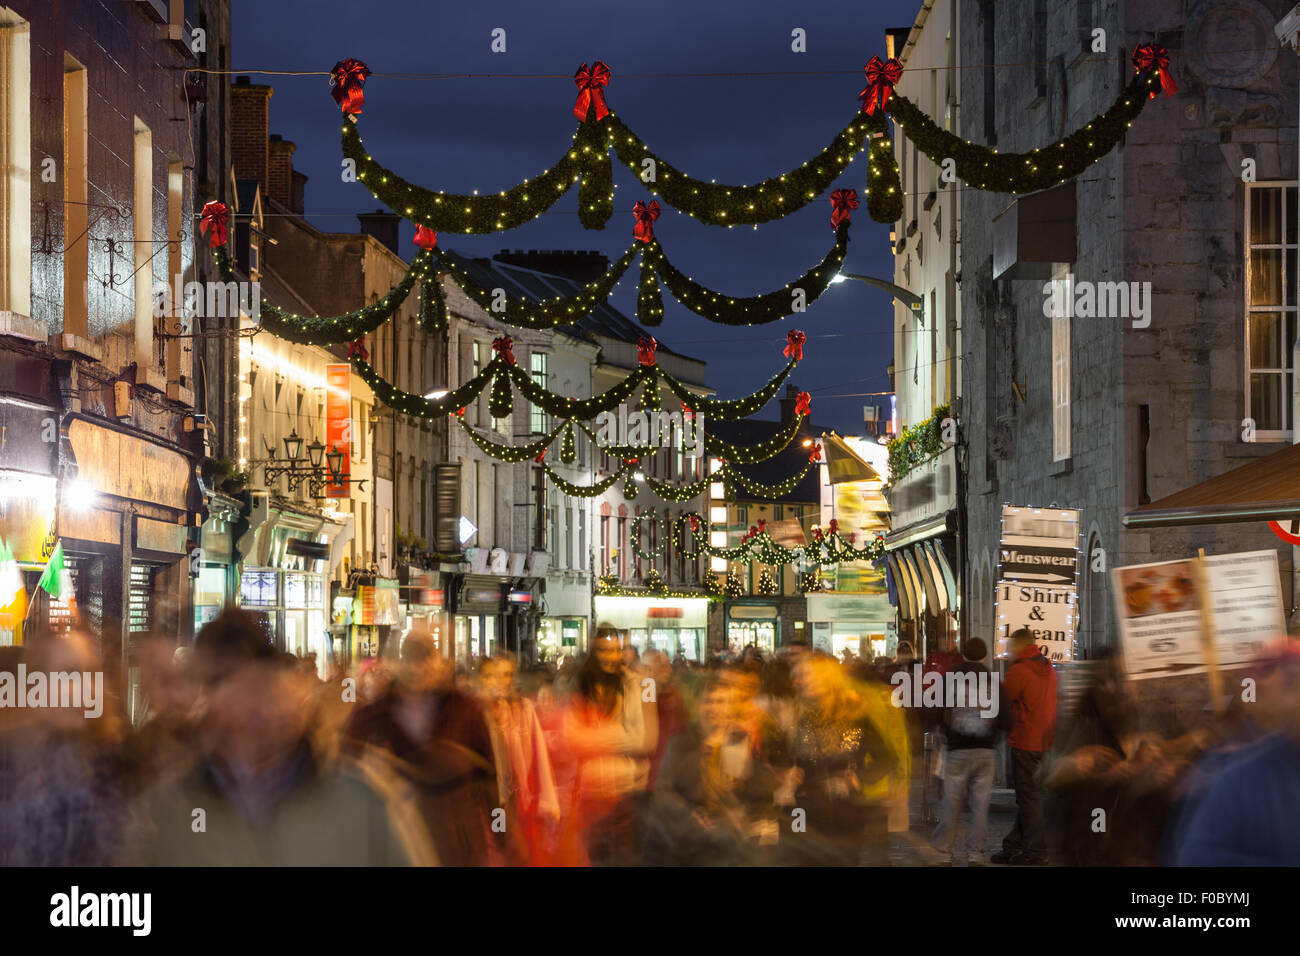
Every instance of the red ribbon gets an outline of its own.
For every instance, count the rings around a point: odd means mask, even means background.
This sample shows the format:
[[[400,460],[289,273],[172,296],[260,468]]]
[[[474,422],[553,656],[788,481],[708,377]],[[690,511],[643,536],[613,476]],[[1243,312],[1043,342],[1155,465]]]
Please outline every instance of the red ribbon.
[[[810,415],[810,393],[806,392],[799,392],[796,397],[795,414],[805,416]]]
[[[699,525],[699,518],[695,515],[693,513],[690,517],[690,526],[692,531],[698,531]]]
[[[782,354],[796,362],[802,361],[802,350],[806,340],[806,335],[802,331],[793,329],[788,331],[787,336],[787,344],[783,350]]]
[[[361,114],[364,102],[363,84],[371,72],[364,62],[351,58],[337,62],[331,72],[331,94],[344,114]]]
[[[828,528],[828,532],[833,535],[838,532],[838,523],[837,519],[833,518],[829,520]]]
[[[1136,73],[1146,72],[1155,69],[1160,79],[1165,95],[1169,97],[1176,93],[1178,88],[1169,70],[1170,61],[1165,47],[1154,44],[1142,44],[1136,48],[1132,58]],[[1153,99],[1156,94],[1153,90],[1149,95]]]
[[[855,189],[838,189],[833,191],[830,198],[832,207],[831,222],[833,228],[838,228],[841,223],[850,222],[851,210],[858,208],[859,202]]]
[[[661,206],[657,201],[651,201],[648,205],[643,201],[637,201],[634,206],[633,211],[637,221],[634,230],[634,239],[648,244],[654,240],[653,223],[660,216]]]
[[[364,339],[359,338],[348,344],[347,357],[350,360],[355,357],[363,361],[367,361],[369,357],[369,353],[364,344]]]
[[[534,461],[540,464],[544,461],[546,454],[546,449],[542,449],[540,453],[535,457]]]
[[[640,337],[637,342],[638,358],[640,365],[645,366],[652,366],[656,364],[655,352],[657,347],[657,342],[655,338],[651,337]]]
[[[229,213],[227,206],[219,201],[208,201],[202,209],[200,227],[201,233],[207,235],[210,247],[214,248],[226,245],[228,237],[227,228]]]
[[[460,407],[462,408],[457,409],[455,413],[457,416],[463,418],[465,413],[465,407]]]
[[[878,108],[885,111],[894,86],[899,80],[903,71],[901,64],[895,57],[885,62],[874,55],[864,68],[868,85],[858,95],[863,102],[862,109],[870,116]]]
[[[757,526],[751,526],[748,533],[747,537],[752,538],[756,537],[759,534]]]
[[[428,250],[437,246],[437,233],[425,225],[417,225],[414,237],[414,243],[421,248]]]
[[[501,336],[493,340],[492,345],[497,354],[509,364],[515,364],[515,358],[512,351],[513,341],[510,336]]]
[[[822,530],[818,527],[814,527],[813,532],[813,537],[815,541],[820,542],[823,538],[823,534]]]
[[[765,530],[766,523],[765,519],[759,519],[757,526],[757,533],[763,533]]]
[[[609,111],[604,98],[603,88],[608,85],[612,75],[608,67],[601,61],[597,61],[590,69],[584,61],[575,74],[575,83],[579,90],[574,109],[575,116],[581,121],[586,122],[589,109],[594,103],[596,121],[602,120],[608,115]]]
[[[810,462],[820,462],[822,449],[820,443],[814,445],[810,457]]]

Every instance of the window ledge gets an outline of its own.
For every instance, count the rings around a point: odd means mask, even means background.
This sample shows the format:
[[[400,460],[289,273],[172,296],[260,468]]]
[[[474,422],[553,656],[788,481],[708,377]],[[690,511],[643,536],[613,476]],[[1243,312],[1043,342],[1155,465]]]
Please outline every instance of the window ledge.
[[[0,335],[5,335],[36,342],[47,342],[47,335],[42,322],[22,314],[6,310],[0,312]]]
[[[145,388],[166,395],[168,388],[168,384],[164,376],[153,369],[137,365],[134,384],[137,388]]]
[[[134,0],[134,5],[143,13],[160,24],[167,24],[170,18],[167,3],[163,0]]]
[[[1057,476],[1072,473],[1072,456],[1062,460],[1052,462],[1048,475]]]

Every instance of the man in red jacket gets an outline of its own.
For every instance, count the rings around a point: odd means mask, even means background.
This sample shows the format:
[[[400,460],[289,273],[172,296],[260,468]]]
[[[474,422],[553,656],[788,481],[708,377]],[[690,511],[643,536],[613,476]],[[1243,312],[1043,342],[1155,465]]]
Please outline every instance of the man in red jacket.
[[[1046,832],[1041,788],[1037,776],[1042,760],[1054,741],[1057,711],[1057,675],[1051,663],[1043,656],[1031,630],[1023,628],[1010,635],[1012,659],[1003,682],[1002,714],[1010,723],[1008,742],[1013,757],[1013,779],[1018,811],[1014,826],[1004,839],[1002,851],[990,858],[995,863],[1017,865],[1043,865],[1047,863]]]

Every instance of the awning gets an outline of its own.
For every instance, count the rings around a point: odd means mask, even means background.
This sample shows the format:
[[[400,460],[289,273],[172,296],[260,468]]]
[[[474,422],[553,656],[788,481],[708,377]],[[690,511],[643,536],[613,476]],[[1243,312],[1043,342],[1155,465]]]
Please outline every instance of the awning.
[[[888,567],[896,586],[899,611],[904,619],[914,619],[917,615],[915,605],[915,596],[909,576],[903,568],[903,563],[897,553],[886,553]]]
[[[839,436],[832,434],[823,434],[822,439],[830,484],[836,484],[845,482],[868,481],[880,481],[880,475],[875,469],[848,446]]]
[[[926,608],[927,595],[914,557],[908,550],[898,552],[901,566],[912,590],[914,606],[912,618],[921,618]]]
[[[934,560],[925,547],[925,542],[913,545],[912,552],[926,595],[927,605],[932,613],[938,613],[947,609],[947,593]]]
[[[1300,515],[1300,445],[1289,445],[1276,452],[1138,508],[1123,517],[1125,528],[1142,528],[1277,520],[1281,521]]]
[[[948,596],[948,606],[955,611],[960,603],[955,580],[955,576],[948,561],[942,542],[935,540],[926,541],[927,547],[932,551],[939,567]]]

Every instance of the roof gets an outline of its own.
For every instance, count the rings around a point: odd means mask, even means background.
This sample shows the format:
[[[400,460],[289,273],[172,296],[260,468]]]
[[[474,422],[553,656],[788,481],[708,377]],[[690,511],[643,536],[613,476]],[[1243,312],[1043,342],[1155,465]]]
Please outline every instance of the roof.
[[[1288,519],[1300,515],[1300,445],[1289,445],[1276,452],[1138,508],[1124,516],[1123,522],[1126,528],[1156,527]]]
[[[537,301],[559,297],[573,297],[583,291],[583,285],[575,280],[489,259],[467,257],[450,251],[444,254],[455,261],[477,284],[485,288],[503,288],[508,294]],[[556,331],[574,338],[589,340],[591,335],[599,335],[634,344],[642,337],[650,337],[652,333],[608,304],[602,302],[588,315],[571,324],[556,327]],[[656,350],[692,361],[704,361],[683,354],[658,341]]]
[[[810,450],[801,443],[805,440],[812,440],[824,431],[806,421],[786,448],[771,459],[755,464],[733,466],[745,477],[764,484],[777,484],[797,474],[808,462]],[[725,421],[710,418],[706,415],[704,419],[706,436],[714,436],[735,445],[746,446],[756,444],[772,436],[785,425],[781,422],[751,420]],[[790,494],[779,498],[762,498],[754,495],[737,483],[733,487],[736,499],[742,501],[769,501],[781,503],[821,503],[821,479],[819,466],[810,469]]]

